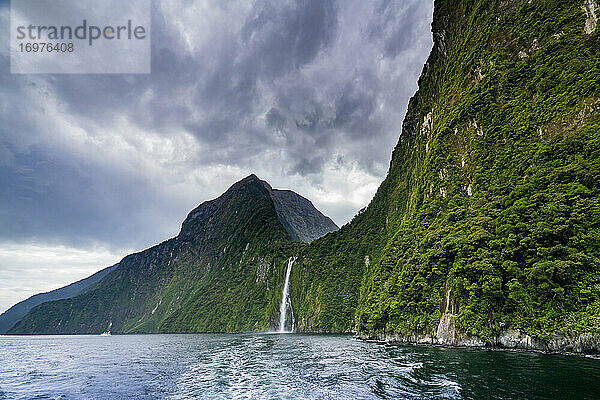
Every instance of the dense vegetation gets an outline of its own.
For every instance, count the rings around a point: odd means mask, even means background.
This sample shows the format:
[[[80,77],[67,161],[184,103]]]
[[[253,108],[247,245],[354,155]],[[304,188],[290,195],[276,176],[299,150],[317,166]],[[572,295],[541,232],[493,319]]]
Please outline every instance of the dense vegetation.
[[[393,158],[390,177],[399,174],[407,190],[394,199],[407,210],[389,217],[400,220],[399,230],[388,240],[379,264],[368,272],[358,313],[358,330],[403,335],[416,333],[434,335],[447,294],[443,287],[448,287],[457,306],[457,325],[465,332],[487,340],[511,327],[543,340],[551,333],[599,332],[600,328],[600,47],[598,32],[585,34],[582,1],[471,1],[437,1],[434,22],[435,47],[420,83],[420,91],[411,102],[406,126]]]
[[[343,331],[355,329],[367,334],[382,333],[393,335],[434,335],[450,289],[459,327],[466,333],[487,339],[510,327],[539,338],[546,338],[550,332],[598,332],[600,324],[600,199],[598,189],[600,178],[600,45],[597,33],[585,34],[582,1],[541,1],[439,0],[435,2],[433,30],[435,44],[409,108],[398,145],[394,151],[389,173],[370,205],[343,229],[314,242],[301,255],[294,282],[300,329],[315,331]]]
[[[188,215],[178,236],[142,252],[131,255],[121,261],[117,269],[107,276],[97,288],[74,298],[41,304],[35,308],[13,329],[12,333],[91,333],[111,329],[115,332],[174,332],[239,331],[266,330],[278,319],[285,260],[305,244],[292,242],[289,235],[278,218],[270,188],[253,175],[234,185],[219,198],[202,204]]]

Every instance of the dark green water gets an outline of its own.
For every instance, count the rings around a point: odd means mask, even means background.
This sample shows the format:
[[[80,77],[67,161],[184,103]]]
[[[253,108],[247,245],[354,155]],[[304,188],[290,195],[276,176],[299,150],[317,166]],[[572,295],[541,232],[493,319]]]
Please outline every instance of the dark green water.
[[[349,336],[322,336],[286,334],[241,335],[137,335],[104,337],[96,336],[46,336],[28,337],[0,336],[0,399],[193,399],[475,399],[600,399],[600,360],[582,357],[518,352],[457,349],[434,347],[390,346],[359,341]]]

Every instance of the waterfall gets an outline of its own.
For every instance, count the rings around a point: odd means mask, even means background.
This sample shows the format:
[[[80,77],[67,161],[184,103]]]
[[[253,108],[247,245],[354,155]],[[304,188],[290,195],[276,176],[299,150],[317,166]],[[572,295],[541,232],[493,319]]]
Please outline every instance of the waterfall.
[[[285,325],[287,313],[288,306],[290,302],[289,295],[289,283],[291,272],[292,267],[294,262],[295,262],[295,258],[290,258],[288,261],[286,275],[282,293],[282,299],[280,307],[280,314],[279,333],[285,333]],[[292,322],[292,327],[291,331],[293,331],[293,319]]]

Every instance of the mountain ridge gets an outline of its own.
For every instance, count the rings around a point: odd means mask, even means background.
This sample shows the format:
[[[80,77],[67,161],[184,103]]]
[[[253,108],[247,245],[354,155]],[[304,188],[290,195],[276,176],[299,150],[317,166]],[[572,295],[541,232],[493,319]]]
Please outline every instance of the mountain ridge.
[[[0,315],[0,334],[5,334],[18,322],[26,315],[29,310],[38,305],[50,301],[64,299],[74,297],[84,292],[92,289],[94,285],[98,284],[107,274],[116,268],[118,264],[105,268],[85,278],[60,288],[47,292],[36,294],[14,305]]]
[[[309,237],[321,235],[324,230],[338,228],[331,221],[312,206],[305,213],[313,218],[304,224],[303,231],[286,228],[284,224],[289,216],[277,211],[275,202],[280,201],[269,184],[254,175],[250,175],[234,184],[218,198],[205,201],[188,213],[177,236],[145,250],[126,256],[115,270],[103,278],[101,284],[90,291],[75,297],[41,304],[34,307],[9,333],[91,333],[109,329],[115,332],[181,331],[184,324],[186,329],[207,330],[228,330],[264,328],[269,326],[278,316],[261,314],[262,309],[272,300],[257,289],[274,283],[265,281],[263,268],[274,268],[270,260],[281,255],[277,247],[303,246],[292,240],[302,234]],[[191,322],[186,313],[196,311],[198,307],[188,308],[186,304],[196,302],[208,293],[214,293],[225,288],[222,284],[224,278],[238,281],[238,287],[224,293],[220,304],[211,306],[208,312],[215,318],[196,328],[185,325]],[[238,326],[223,329],[223,318],[228,319],[232,308],[228,303],[244,297],[244,289],[254,294],[252,305],[248,307],[240,306]],[[303,203],[308,200],[292,192],[286,192],[292,199]],[[212,286],[212,291],[198,290],[203,286]]]

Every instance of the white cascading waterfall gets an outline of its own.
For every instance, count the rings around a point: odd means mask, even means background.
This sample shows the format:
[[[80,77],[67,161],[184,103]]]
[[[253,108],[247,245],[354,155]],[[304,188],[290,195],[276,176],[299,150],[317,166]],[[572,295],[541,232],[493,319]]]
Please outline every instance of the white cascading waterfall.
[[[292,267],[295,261],[295,258],[290,258],[288,261],[286,275],[282,293],[282,299],[280,307],[280,312],[279,333],[285,333],[285,325],[288,307],[290,302],[289,295],[289,283]],[[291,331],[293,331],[293,320],[292,323],[292,327]]]

